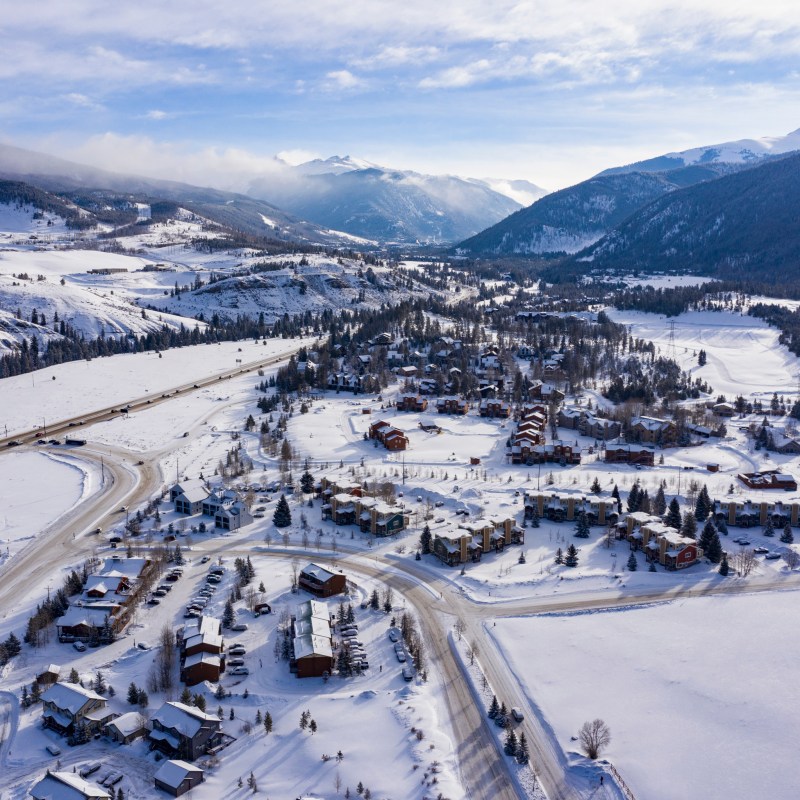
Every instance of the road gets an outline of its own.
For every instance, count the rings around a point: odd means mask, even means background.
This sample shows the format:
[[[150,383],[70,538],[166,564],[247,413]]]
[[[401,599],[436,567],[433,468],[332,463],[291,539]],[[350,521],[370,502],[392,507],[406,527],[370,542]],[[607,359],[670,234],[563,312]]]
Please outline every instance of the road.
[[[51,438],[66,435],[83,438],[84,427],[113,418],[122,413],[134,413],[173,399],[177,396],[199,390],[217,384],[222,380],[228,379],[260,369],[269,367],[286,361],[300,350],[301,345],[277,355],[239,365],[236,369],[223,371],[165,389],[158,395],[145,395],[48,424],[45,432],[41,426],[27,431],[19,432],[5,438],[0,438],[0,447],[8,447],[11,442],[31,443],[41,438]]]

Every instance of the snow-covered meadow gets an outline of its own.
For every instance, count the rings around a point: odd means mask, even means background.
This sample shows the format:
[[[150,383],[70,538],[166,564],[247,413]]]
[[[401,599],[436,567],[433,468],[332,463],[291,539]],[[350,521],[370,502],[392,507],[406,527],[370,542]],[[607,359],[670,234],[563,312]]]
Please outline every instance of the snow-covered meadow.
[[[799,598],[796,591],[759,595],[686,599],[649,606],[588,613],[558,614],[500,620],[489,630],[524,688],[529,700],[565,751],[578,749],[572,739],[584,721],[600,717],[611,729],[612,743],[602,755],[614,763],[636,795],[650,800],[689,798],[724,800],[735,797],[792,798],[797,792],[793,767],[794,743],[800,733],[800,723],[795,712],[800,695],[795,677],[800,651],[800,641],[786,632]]]

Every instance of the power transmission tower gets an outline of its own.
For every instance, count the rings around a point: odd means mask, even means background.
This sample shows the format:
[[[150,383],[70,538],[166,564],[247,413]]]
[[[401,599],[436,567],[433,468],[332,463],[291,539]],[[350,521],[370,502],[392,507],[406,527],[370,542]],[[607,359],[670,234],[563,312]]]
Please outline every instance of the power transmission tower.
[[[675,336],[675,320],[670,320],[668,324],[669,325],[668,346],[667,350],[668,352],[668,357],[674,361],[676,359]]]

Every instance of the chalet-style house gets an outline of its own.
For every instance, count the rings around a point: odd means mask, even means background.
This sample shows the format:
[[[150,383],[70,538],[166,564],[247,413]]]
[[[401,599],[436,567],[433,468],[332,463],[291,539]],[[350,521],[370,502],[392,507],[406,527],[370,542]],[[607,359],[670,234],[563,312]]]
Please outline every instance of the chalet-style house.
[[[648,561],[656,561],[669,570],[676,570],[688,567],[697,562],[703,555],[703,551],[695,539],[681,535],[677,530],[663,524],[659,518],[654,517],[649,520],[641,522],[627,537],[632,550],[641,550],[645,555]]]
[[[73,736],[79,726],[84,726],[87,734],[91,735],[102,730],[104,726],[117,715],[107,709],[107,702],[104,697],[77,684],[67,683],[55,683],[42,694],[43,713],[42,717],[44,726],[53,730],[64,736]]]
[[[44,777],[30,788],[29,795],[34,800],[110,800],[109,792],[95,783],[91,783],[80,777],[77,773],[57,771],[52,772],[48,770]]]
[[[214,515],[215,527],[224,530],[231,531],[238,530],[254,521],[254,518],[245,504],[241,500],[237,500],[229,505],[222,506]]]
[[[369,438],[378,441],[383,444],[386,449],[392,451],[401,451],[407,449],[409,441],[407,435],[401,430],[382,420],[380,420],[370,425],[368,433]]]
[[[511,406],[508,402],[501,400],[489,398],[485,398],[480,401],[479,408],[479,414],[481,417],[498,418],[507,418],[511,417]]]
[[[463,398],[450,396],[448,397],[442,397],[437,399],[436,404],[437,412],[441,414],[464,415],[468,413],[470,407],[468,402]]]
[[[480,546],[468,532],[463,532],[449,532],[437,533],[434,537],[432,548],[433,552],[441,562],[449,566],[453,566],[470,562],[480,562],[482,550]]]
[[[329,389],[334,390],[338,393],[341,391],[348,391],[357,394],[362,391],[362,376],[341,372],[329,375],[327,384]]]
[[[529,388],[529,397],[535,400],[541,400],[548,404],[558,404],[564,401],[565,395],[564,393],[551,384],[543,382],[539,380],[534,380]]]
[[[154,783],[155,787],[175,797],[179,797],[204,781],[204,771],[200,768],[181,760],[167,760],[160,767],[154,775]]]
[[[607,463],[621,463],[644,466],[654,466],[654,449],[640,444],[609,444],[605,445],[604,461]]]
[[[136,711],[131,711],[120,715],[106,724],[104,732],[111,740],[121,744],[129,744],[137,739],[145,736],[148,731],[144,718],[140,712]]]
[[[630,429],[630,433],[634,441],[662,446],[674,444],[677,439],[677,427],[673,421],[644,416],[633,417]]]
[[[586,495],[580,492],[567,490],[545,491],[527,491],[524,496],[525,513],[527,517],[531,517],[535,507],[537,515],[541,518],[556,522],[577,520],[581,512],[585,513],[589,525],[603,525],[616,524],[619,518],[617,501],[610,494]]]
[[[181,668],[181,680],[189,687],[205,681],[217,682],[225,668],[225,652],[221,621],[211,616],[204,615],[194,620],[190,620],[180,632],[178,639]]]
[[[578,429],[581,434],[593,438],[597,440],[606,441],[619,437],[622,432],[622,427],[619,422],[596,416],[584,414],[580,420]]]
[[[54,664],[50,664],[39,673],[36,677],[36,681],[42,688],[58,682],[61,671],[60,665]]]
[[[340,572],[332,572],[321,566],[310,562],[306,567],[301,570],[298,577],[298,586],[318,597],[324,598],[344,593],[346,587],[346,576]]]
[[[167,701],[151,718],[152,728],[148,734],[151,749],[157,749],[169,757],[192,761],[204,754],[215,745],[220,736],[221,722],[216,715],[207,714],[196,707],[173,701]]]
[[[153,576],[153,564],[146,558],[124,558],[115,556],[106,560],[99,570],[89,575],[82,594],[55,623],[60,642],[75,641],[109,643],[124,628]]]
[[[204,500],[208,497],[208,490],[204,482],[198,479],[180,482],[172,486],[170,490],[170,500],[174,503],[175,511],[182,514],[193,515],[201,512]]]
[[[777,470],[748,473],[741,473],[737,475],[737,479],[752,489],[767,490],[779,489],[788,490],[797,490],[797,483],[793,476],[787,473],[782,473]]]
[[[332,672],[334,664],[331,630],[331,617],[326,604],[315,600],[309,600],[298,605],[295,614],[291,617],[292,633],[292,657],[290,661],[290,668],[298,678],[319,677]]]
[[[398,411],[422,412],[426,410],[428,405],[428,400],[418,394],[401,394],[396,401],[396,407]]]

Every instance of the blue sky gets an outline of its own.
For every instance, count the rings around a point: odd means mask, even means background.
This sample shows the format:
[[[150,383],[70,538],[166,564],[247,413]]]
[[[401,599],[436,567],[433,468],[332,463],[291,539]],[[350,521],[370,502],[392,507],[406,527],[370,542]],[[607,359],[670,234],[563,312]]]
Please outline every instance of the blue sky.
[[[348,154],[389,166],[482,177],[525,178],[550,189],[575,183],[607,167],[679,149],[734,139],[783,134],[800,127],[800,9],[795,0],[662,2],[643,0],[531,2],[429,0],[325,2],[241,2],[235,0],[110,3],[91,0],[41,0],[35,4],[7,4],[0,21],[4,57],[0,66],[0,140],[105,167],[234,188],[242,176],[272,170],[276,152],[294,158]]]

